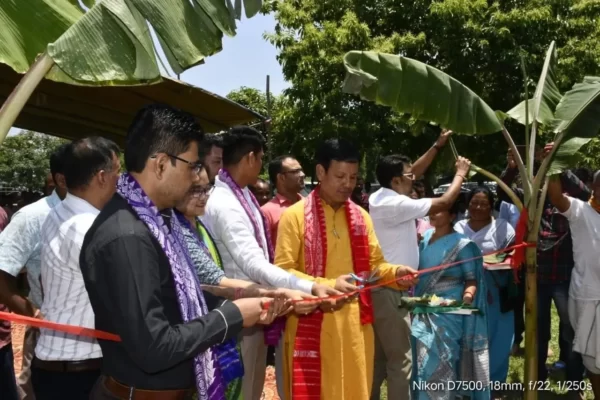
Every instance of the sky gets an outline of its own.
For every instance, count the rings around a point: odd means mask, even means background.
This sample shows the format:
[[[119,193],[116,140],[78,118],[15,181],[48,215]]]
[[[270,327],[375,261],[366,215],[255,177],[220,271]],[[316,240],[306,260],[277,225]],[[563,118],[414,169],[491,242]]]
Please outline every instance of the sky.
[[[194,85],[224,96],[232,90],[245,86],[262,90],[266,90],[266,76],[270,74],[270,87],[271,93],[276,95],[289,86],[283,77],[281,67],[276,58],[278,53],[277,49],[263,38],[263,32],[274,32],[275,21],[272,15],[256,15],[255,17],[238,22],[238,30],[235,37],[223,37],[223,51],[206,59],[204,64],[195,67],[183,73],[180,79]]]
[[[263,15],[259,14],[250,19],[244,18],[239,22],[236,37],[223,37],[223,50],[215,55],[207,58],[204,63],[181,74],[180,79],[191,84],[223,96],[235,89],[245,86],[265,91],[266,87],[266,76],[270,74],[270,89],[272,94],[277,95],[290,85],[285,81],[279,64],[276,58],[278,53],[277,49],[263,38],[263,32],[274,32],[275,22],[273,15]],[[13,128],[8,134],[12,135],[17,133],[21,130]]]

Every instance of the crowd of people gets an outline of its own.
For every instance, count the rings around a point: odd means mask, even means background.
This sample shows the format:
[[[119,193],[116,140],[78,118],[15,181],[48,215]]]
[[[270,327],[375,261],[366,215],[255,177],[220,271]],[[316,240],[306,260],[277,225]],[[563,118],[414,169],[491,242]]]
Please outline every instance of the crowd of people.
[[[59,146],[50,158],[49,195],[15,212],[0,234],[0,309],[35,318],[117,334],[121,341],[76,336],[59,330],[27,328],[23,351],[23,368],[18,377],[14,376],[9,324],[0,322],[0,391],[3,399],[139,399],[261,400],[269,349],[274,349],[277,390],[283,400],[380,400],[383,381],[387,381],[388,399],[499,399],[499,385],[507,380],[510,355],[518,351],[523,331],[523,288],[510,270],[496,268],[484,255],[514,245],[518,213],[507,194],[481,186],[465,195],[461,193],[471,162],[459,156],[453,180],[445,194],[435,197],[419,181],[453,132],[444,130],[430,149],[415,161],[398,154],[381,158],[375,172],[380,188],[371,194],[358,169],[362,156],[353,144],[342,139],[327,139],[315,149],[317,187],[303,197],[305,171],[294,155],[277,156],[268,164],[268,182],[260,179],[266,147],[264,136],[252,127],[238,126],[220,135],[206,135],[191,116],[167,106],[152,105],[141,108],[127,132],[124,149],[124,173],[120,162],[121,148],[101,137],[89,137]],[[560,319],[561,360],[567,364],[567,381],[582,382],[584,372],[600,396],[600,346],[597,328],[600,280],[597,255],[600,251],[600,171],[586,184],[569,171],[549,183],[538,247],[538,288],[539,378],[546,380],[551,301],[555,302]],[[449,313],[440,308],[416,313],[405,307],[406,299],[434,296],[475,308],[477,313]],[[509,151],[507,168],[501,179],[512,185],[518,171]],[[16,278],[26,270],[30,290],[26,296],[19,288]],[[580,397],[583,387],[572,385],[572,395]]]

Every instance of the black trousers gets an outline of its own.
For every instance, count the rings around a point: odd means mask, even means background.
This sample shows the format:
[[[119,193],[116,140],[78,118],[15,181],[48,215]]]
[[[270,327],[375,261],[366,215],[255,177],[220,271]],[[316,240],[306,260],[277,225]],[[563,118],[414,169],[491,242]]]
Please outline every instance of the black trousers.
[[[11,342],[0,349],[0,398],[4,400],[19,400],[14,368],[14,360]]]
[[[48,371],[43,369],[32,367],[32,373],[31,378],[36,400],[62,400],[66,399],[79,400],[88,400],[95,383],[101,375],[101,371],[97,370],[74,372],[62,372]]]

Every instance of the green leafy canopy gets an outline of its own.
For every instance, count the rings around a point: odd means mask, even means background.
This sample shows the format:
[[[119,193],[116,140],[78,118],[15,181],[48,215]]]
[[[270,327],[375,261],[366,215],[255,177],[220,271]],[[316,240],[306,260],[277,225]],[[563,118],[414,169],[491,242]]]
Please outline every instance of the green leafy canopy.
[[[52,79],[72,83],[95,85],[118,85],[141,84],[159,81],[161,76],[151,32],[154,31],[173,71],[178,73],[203,62],[204,58],[221,50],[223,34],[235,36],[236,26],[235,18],[241,18],[242,0],[206,0],[104,0],[100,2],[89,0],[83,2],[90,10],[83,10],[77,0],[1,0],[0,5],[0,61],[7,64],[20,73],[25,73],[40,53],[46,52],[56,64],[48,76]],[[243,0],[247,18],[254,16],[262,8],[262,0]]]

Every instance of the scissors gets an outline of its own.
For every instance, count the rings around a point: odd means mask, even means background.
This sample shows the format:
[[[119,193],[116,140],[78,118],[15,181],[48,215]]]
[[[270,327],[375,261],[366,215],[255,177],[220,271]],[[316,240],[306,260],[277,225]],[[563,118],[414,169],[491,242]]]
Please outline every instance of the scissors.
[[[351,278],[355,280],[355,281],[360,284],[357,285],[359,289],[363,289],[366,286],[374,283],[380,280],[382,276],[376,276],[379,271],[380,267],[378,267],[372,271],[371,272],[366,278],[361,277],[354,273],[350,274]]]

